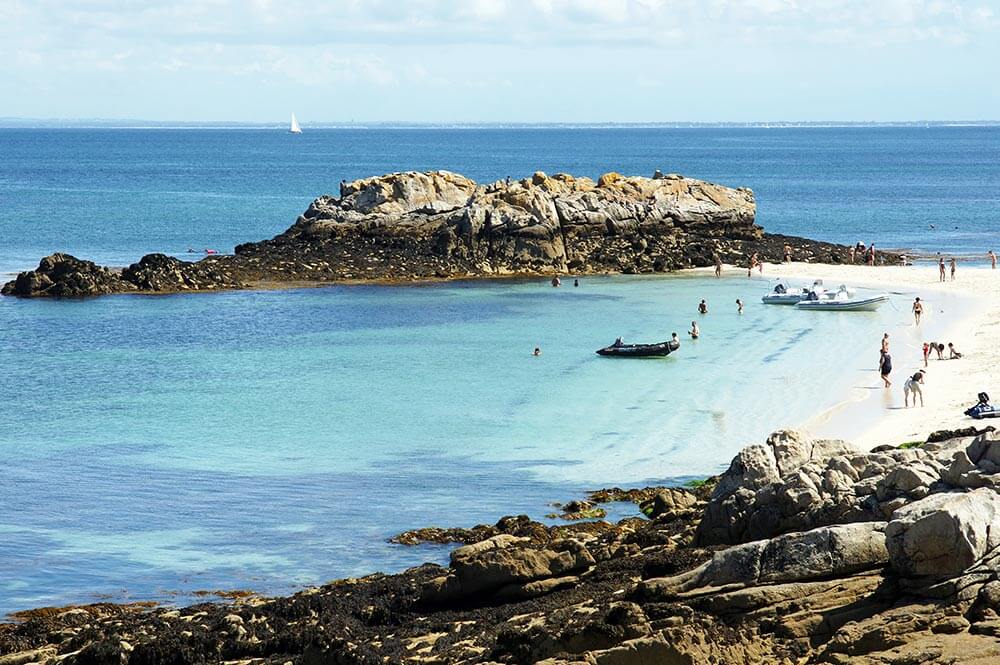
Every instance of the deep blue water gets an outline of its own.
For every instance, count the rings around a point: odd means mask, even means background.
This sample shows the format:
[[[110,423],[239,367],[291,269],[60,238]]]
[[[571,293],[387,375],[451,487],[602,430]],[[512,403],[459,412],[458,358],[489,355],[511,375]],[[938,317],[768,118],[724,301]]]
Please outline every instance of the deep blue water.
[[[197,589],[249,588],[275,593],[348,575],[443,559],[447,547],[403,548],[384,542],[397,531],[427,525],[471,525],[516,512],[544,516],[551,501],[566,501],[600,485],[676,481],[719,471],[737,450],[780,426],[801,423],[873,376],[870,353],[844,359],[843,348],[864,348],[888,329],[903,350],[895,357],[900,373],[920,358],[903,295],[876,314],[811,313],[759,306],[758,296],[773,285],[764,279],[691,277],[587,278],[576,288],[551,289],[544,281],[456,283],[403,287],[352,287],[63,301],[0,299],[0,612],[45,604],[140,598],[184,602]],[[0,271],[26,267],[56,249],[120,266],[151,250],[183,254],[187,247],[229,249],[238,242],[272,236],[287,227],[312,199],[347,179],[395,170],[447,168],[484,181],[536,171],[652,173],[655,168],[756,189],[761,223],[770,230],[842,241],[982,253],[997,239],[1000,129],[851,129],[571,130],[325,130],[296,136],[264,130],[0,130]],[[711,304],[699,339],[665,360],[622,363],[592,353],[621,334],[628,340],[662,339],[686,329],[701,297]],[[925,333],[953,314],[953,302],[931,302]],[[736,315],[735,298],[748,303],[745,315]]]
[[[505,129],[325,129],[294,136],[282,131],[249,129],[0,129],[0,271],[32,267],[41,256],[60,249],[106,263],[125,265],[147,252],[183,253],[188,247],[228,250],[240,242],[270,237],[286,229],[318,194],[336,192],[340,181],[400,170],[449,169],[481,181],[525,176],[537,170],[595,176],[608,171],[649,175],[656,169],[753,189],[757,193],[759,223],[768,230],[842,242],[873,241],[879,246],[978,254],[1000,247],[1000,127],[951,127],[903,128]]]

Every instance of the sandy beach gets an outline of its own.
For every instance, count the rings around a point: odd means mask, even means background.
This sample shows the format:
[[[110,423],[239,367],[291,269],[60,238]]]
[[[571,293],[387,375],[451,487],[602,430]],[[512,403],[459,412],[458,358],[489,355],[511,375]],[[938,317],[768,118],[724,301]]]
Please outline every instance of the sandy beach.
[[[924,440],[931,431],[972,426],[983,427],[995,421],[971,419],[962,412],[976,402],[977,392],[986,391],[995,400],[1000,397],[997,368],[1000,364],[1000,309],[997,302],[1000,271],[990,269],[987,263],[973,266],[960,265],[954,281],[939,282],[937,265],[896,266],[818,265],[805,263],[765,264],[764,278],[787,280],[793,285],[806,284],[822,278],[828,287],[841,284],[883,290],[893,295],[889,305],[898,311],[898,322],[890,334],[890,352],[893,358],[892,387],[884,388],[876,370],[880,339],[873,339],[869,349],[839,349],[846,362],[870,356],[872,371],[859,373],[856,389],[840,403],[804,425],[814,435],[844,437],[865,450],[879,445]],[[926,371],[923,407],[904,408],[903,382],[923,365],[922,346],[923,341],[950,342],[964,355],[960,360],[938,360],[933,352]],[[916,295],[926,304],[921,326],[916,325],[910,308]],[[742,269],[727,267],[727,272]]]

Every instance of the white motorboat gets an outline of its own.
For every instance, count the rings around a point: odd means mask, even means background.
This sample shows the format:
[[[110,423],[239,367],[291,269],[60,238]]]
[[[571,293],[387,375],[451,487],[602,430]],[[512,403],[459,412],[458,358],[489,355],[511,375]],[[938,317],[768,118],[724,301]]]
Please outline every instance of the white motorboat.
[[[889,295],[885,293],[867,297],[857,297],[854,291],[842,285],[836,292],[826,292],[822,293],[812,292],[804,299],[795,304],[796,309],[826,311],[875,311],[883,304],[889,300]]]
[[[802,287],[800,288],[790,288],[781,283],[776,286],[772,292],[764,295],[761,299],[764,304],[785,305],[793,305],[807,298],[811,292],[822,294],[825,292],[822,280],[815,280],[811,288]]]

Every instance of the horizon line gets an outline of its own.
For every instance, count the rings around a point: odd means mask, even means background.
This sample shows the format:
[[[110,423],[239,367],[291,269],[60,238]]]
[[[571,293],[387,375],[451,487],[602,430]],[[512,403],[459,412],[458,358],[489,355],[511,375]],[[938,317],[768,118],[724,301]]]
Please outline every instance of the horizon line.
[[[373,120],[359,121],[299,121],[302,127],[320,129],[417,128],[656,128],[719,128],[872,127],[950,127],[1000,126],[1000,120],[983,119],[975,120],[792,120],[711,121],[448,121]],[[288,126],[286,121],[196,120],[156,120],[129,118],[46,118],[0,117],[0,128],[78,128],[131,129],[221,129],[278,128]]]

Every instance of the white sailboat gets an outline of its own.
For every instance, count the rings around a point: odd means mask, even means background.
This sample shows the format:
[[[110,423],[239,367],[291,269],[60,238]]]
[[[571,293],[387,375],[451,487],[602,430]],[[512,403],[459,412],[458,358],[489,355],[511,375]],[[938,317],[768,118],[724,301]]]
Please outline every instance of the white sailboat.
[[[301,134],[302,131],[296,118],[294,113],[292,113],[290,127],[289,132],[295,134]]]

